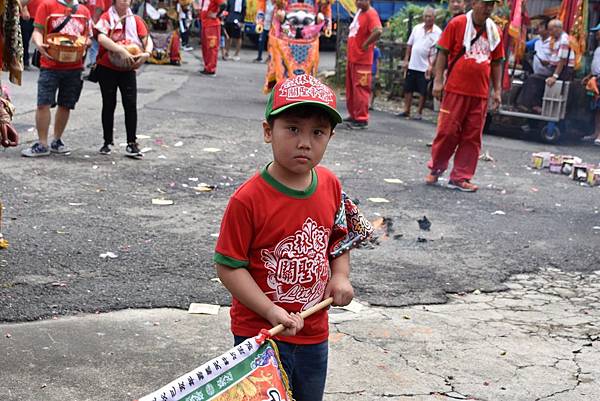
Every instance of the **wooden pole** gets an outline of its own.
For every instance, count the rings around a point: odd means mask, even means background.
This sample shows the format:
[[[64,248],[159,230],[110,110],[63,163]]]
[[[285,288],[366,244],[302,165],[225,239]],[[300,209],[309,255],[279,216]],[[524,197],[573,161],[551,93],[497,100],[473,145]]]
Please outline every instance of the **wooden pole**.
[[[300,313],[301,317],[304,319],[318,311],[323,309],[328,306],[332,304],[333,298],[331,297],[326,299],[306,310]],[[286,329],[283,324],[279,324],[269,330],[269,335],[272,337],[277,335]]]

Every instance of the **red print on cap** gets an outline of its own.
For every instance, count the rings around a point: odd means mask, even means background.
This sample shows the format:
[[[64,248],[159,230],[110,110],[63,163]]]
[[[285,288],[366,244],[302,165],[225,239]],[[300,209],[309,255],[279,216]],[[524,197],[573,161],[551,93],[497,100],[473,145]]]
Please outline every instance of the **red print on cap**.
[[[308,75],[300,75],[283,81],[279,87],[274,88],[275,92],[275,97],[273,107],[273,111],[289,104],[306,101],[323,103],[334,108],[336,107],[336,98],[334,92],[328,87],[312,76]]]

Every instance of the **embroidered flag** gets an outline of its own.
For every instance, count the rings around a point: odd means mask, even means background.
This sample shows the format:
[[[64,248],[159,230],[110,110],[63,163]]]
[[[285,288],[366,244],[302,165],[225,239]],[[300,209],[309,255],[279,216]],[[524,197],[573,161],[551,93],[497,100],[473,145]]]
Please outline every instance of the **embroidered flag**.
[[[263,334],[250,338],[221,355],[182,376],[156,391],[139,399],[138,401],[281,401],[292,401],[287,379],[280,362],[276,345]]]

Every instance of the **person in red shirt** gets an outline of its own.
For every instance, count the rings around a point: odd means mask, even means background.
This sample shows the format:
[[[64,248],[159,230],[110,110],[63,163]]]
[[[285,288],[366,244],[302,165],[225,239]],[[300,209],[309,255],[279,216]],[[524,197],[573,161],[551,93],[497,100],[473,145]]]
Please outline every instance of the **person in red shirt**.
[[[93,23],[96,24],[101,16],[112,4],[111,0],[87,0],[81,3],[87,7],[90,13]],[[86,67],[91,67],[96,61],[98,53],[99,46],[97,40],[94,38],[92,38],[92,43],[87,53],[86,60]]]
[[[227,8],[226,0],[202,0],[201,19],[201,47],[204,64],[204,68],[200,73],[207,75],[215,75],[216,71],[221,33],[221,24],[220,15]]]
[[[68,155],[70,151],[61,138],[68,121],[70,113],[78,101],[83,85],[81,77],[83,66],[82,57],[61,61],[53,59],[48,53],[49,44],[45,42],[45,36],[60,27],[58,34],[77,38],[77,42],[83,42],[86,48],[90,46],[91,21],[90,14],[86,7],[80,6],[76,1],[70,2],[66,0],[44,0],[38,7],[34,22],[33,42],[41,55],[41,65],[38,79],[37,92],[36,126],[39,140],[31,148],[23,149],[21,153],[26,157],[48,156],[50,152]],[[48,134],[51,117],[50,107],[58,106],[55,116],[54,129],[54,139],[48,147]]]
[[[374,47],[382,32],[381,22],[377,11],[370,6],[370,0],[355,0],[358,10],[349,28],[348,42],[347,46],[348,52],[348,58],[346,72],[346,101],[349,117],[345,120],[351,129],[362,129],[367,128],[369,116],[369,102],[371,91],[372,70]]]
[[[24,52],[23,61],[24,67],[27,71],[30,67],[30,61],[29,46],[34,27],[33,26],[34,19],[37,11],[38,6],[43,0],[21,0],[21,8],[20,23],[22,35],[23,47]]]
[[[444,94],[440,109],[436,136],[433,142],[431,160],[427,163],[430,171],[425,180],[428,185],[436,184],[440,175],[447,169],[450,159],[454,154],[454,164],[447,187],[467,192],[474,192],[479,188],[470,182],[475,172],[481,148],[482,133],[488,104],[490,73],[493,86],[493,109],[499,108],[501,98],[501,84],[502,62],[504,55],[500,31],[490,18],[495,5],[495,0],[474,0],[472,10],[466,14],[455,17],[449,22],[438,42],[438,56],[436,62],[433,95],[440,100],[443,89]],[[443,88],[443,74],[448,63],[447,80]]]
[[[336,97],[332,90],[310,75],[301,75],[278,82],[274,87],[268,100],[263,124],[264,140],[272,145],[273,161],[237,189],[230,200],[222,220],[214,258],[219,278],[232,295],[231,328],[237,345],[246,338],[257,335],[262,329],[281,324],[286,328],[281,336],[275,336],[284,368],[290,380],[293,396],[296,401],[322,401],[327,369],[328,335],[328,317],[326,309],[319,311],[304,320],[299,313],[331,296],[335,305],[346,305],[353,299],[353,290],[349,278],[349,252],[334,254],[331,249],[341,231],[336,230],[340,208],[343,214],[342,191],[340,182],[332,172],[318,165],[334,132],[334,127],[343,121],[336,109]]]
[[[94,32],[100,46],[98,56],[96,71],[102,97],[102,120],[104,143],[100,150],[101,154],[107,155],[111,153],[110,145],[114,145],[113,140],[114,114],[117,101],[117,88],[120,92],[125,116],[125,124],[127,137],[126,156],[134,158],[141,158],[143,154],[139,150],[136,137],[137,121],[137,92],[136,69],[147,61],[152,51],[153,44],[149,37],[146,25],[142,18],[133,14],[130,8],[131,0],[114,0],[113,5],[104,13],[100,17],[95,26]]]

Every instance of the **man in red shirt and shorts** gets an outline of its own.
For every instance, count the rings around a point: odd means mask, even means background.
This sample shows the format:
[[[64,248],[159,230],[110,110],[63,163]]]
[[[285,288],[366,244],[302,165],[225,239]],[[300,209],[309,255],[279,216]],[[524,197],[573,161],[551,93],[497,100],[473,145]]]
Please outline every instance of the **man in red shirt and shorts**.
[[[440,100],[443,88],[444,92],[438,120],[437,134],[432,145],[432,155],[428,165],[430,172],[425,179],[427,184],[432,185],[436,184],[440,175],[447,169],[450,159],[454,154],[454,164],[449,180],[448,187],[466,192],[474,192],[479,188],[470,182],[475,172],[481,147],[482,133],[488,106],[490,73],[493,87],[493,109],[499,108],[501,98],[501,86],[502,62],[504,54],[500,31],[490,18],[496,0],[474,0],[473,9],[466,14],[455,17],[449,22],[438,42],[439,53],[436,62],[433,95]],[[447,80],[444,88],[443,75],[448,64]]]
[[[204,69],[200,72],[205,75],[215,75],[216,71],[218,57],[218,53],[221,35],[221,24],[220,15],[226,8],[226,0],[202,0],[201,17],[201,47],[204,64]]]
[[[374,47],[382,32],[382,28],[378,13],[374,8],[370,7],[370,0],[355,0],[358,10],[349,28],[348,45],[347,43],[348,57],[346,73],[346,101],[349,117],[345,120],[351,129],[364,129],[368,127],[369,112],[368,114],[371,91],[372,70]]]
[[[91,22],[91,17],[88,9],[74,1],[64,0],[46,0],[39,4],[35,16],[32,40],[41,55],[39,76],[37,86],[37,106],[35,119],[38,137],[38,141],[32,146],[21,151],[22,156],[29,157],[47,156],[51,153],[66,154],[70,153],[70,149],[66,146],[62,139],[70,114],[79,99],[83,85],[81,76],[83,68],[83,57],[76,57],[62,61],[56,60],[48,53],[49,45],[46,41],[46,35],[53,33],[68,38],[77,38],[75,43],[82,43],[86,47],[90,46]],[[51,119],[51,108],[58,106],[55,114],[53,138],[52,142],[48,144],[48,136]]]

